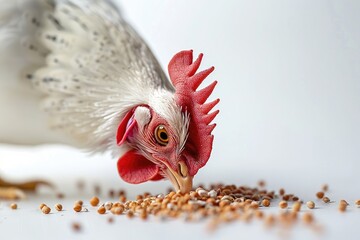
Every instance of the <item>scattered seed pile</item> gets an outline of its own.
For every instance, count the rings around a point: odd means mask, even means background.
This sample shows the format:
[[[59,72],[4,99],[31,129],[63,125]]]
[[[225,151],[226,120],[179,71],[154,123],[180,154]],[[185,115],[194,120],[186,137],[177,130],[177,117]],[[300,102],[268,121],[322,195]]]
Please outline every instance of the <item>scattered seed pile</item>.
[[[259,181],[259,188],[253,188],[242,186],[217,184],[211,185],[208,189],[202,186],[199,187],[189,193],[184,194],[172,191],[165,195],[161,194],[153,196],[149,193],[145,193],[137,196],[135,200],[128,200],[125,191],[119,191],[119,201],[111,202],[112,201],[101,202],[99,198],[95,196],[89,200],[90,205],[97,208],[97,214],[103,214],[110,213],[113,215],[125,215],[129,218],[137,217],[146,220],[151,216],[162,220],[171,219],[183,219],[190,222],[209,219],[209,229],[213,230],[217,228],[219,224],[237,221],[243,221],[247,222],[257,219],[263,222],[266,226],[270,227],[276,224],[282,226],[292,226],[300,220],[310,226],[314,226],[315,219],[311,209],[315,209],[315,201],[309,201],[304,204],[295,194],[287,194],[285,190],[281,189],[277,192],[264,190],[265,182]],[[327,204],[333,202],[325,194],[329,186],[324,185],[321,191],[314,194],[317,198]],[[267,213],[264,209],[272,205],[275,199],[279,200],[278,207],[282,210],[277,214],[271,213]],[[74,203],[73,210],[78,213],[83,212],[88,212],[89,210],[83,206],[83,201],[79,200]],[[341,199],[338,206],[339,212],[345,212],[348,205],[347,201]],[[49,214],[52,209],[42,202],[39,209],[45,214]],[[79,231],[81,227],[80,223],[73,223],[73,227],[74,231]],[[58,211],[63,211],[63,205],[57,204],[53,207]],[[110,198],[115,198],[115,191],[111,190],[109,193]],[[305,204],[308,210],[308,211],[299,212]],[[109,217],[107,222],[111,223],[114,221],[114,217]],[[360,208],[360,200],[356,200],[355,205]],[[11,204],[11,209],[17,209],[17,204]],[[100,192],[98,188],[96,192]]]

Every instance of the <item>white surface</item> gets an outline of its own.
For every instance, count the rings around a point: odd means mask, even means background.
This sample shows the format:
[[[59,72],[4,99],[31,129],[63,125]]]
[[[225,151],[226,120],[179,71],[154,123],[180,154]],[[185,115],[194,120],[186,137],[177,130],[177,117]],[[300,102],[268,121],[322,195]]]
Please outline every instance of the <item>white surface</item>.
[[[360,166],[360,45],[360,3],[355,1],[217,1],[120,1],[124,14],[150,45],[164,67],[173,54],[182,49],[194,49],[195,53],[204,52],[203,68],[213,64],[217,70],[208,78],[220,81],[213,95],[221,98],[220,113],[216,120],[215,139],[213,155],[205,168],[200,171],[194,182],[221,182],[243,185],[254,185],[260,179],[265,179],[269,184],[268,188],[278,190],[281,186],[307,200],[312,199],[323,183],[329,183],[331,190],[329,197],[337,201],[343,198],[352,203],[360,196],[360,186],[357,182]],[[204,224],[183,224],[180,220],[167,223],[129,221],[125,218],[118,218],[112,226],[107,224],[106,217],[91,213],[77,216],[68,211],[62,216],[58,214],[44,216],[36,209],[41,201],[56,202],[52,195],[42,195],[23,203],[23,209],[13,212],[3,204],[0,210],[1,239],[21,238],[44,239],[50,238],[72,239],[69,223],[78,217],[84,224],[84,230],[77,238],[96,239],[106,236],[133,239],[141,237],[151,239],[182,238],[197,239],[204,237],[215,239],[227,239],[237,237],[245,239],[279,239],[277,231],[265,232],[260,224],[234,224],[221,229],[212,236],[204,231]],[[73,199],[84,197],[77,194],[73,186],[78,179],[85,179],[89,187],[97,181],[105,188],[126,188],[132,196],[149,189],[154,193],[163,191],[170,185],[166,182],[129,186],[118,179],[115,166],[116,160],[110,160],[109,156],[97,156],[89,157],[73,149],[58,147],[16,148],[4,145],[0,150],[0,171],[10,178],[43,177],[54,181],[61,191],[68,192],[69,198],[63,202],[71,207]],[[323,208],[316,210],[316,217],[324,226],[324,234],[320,236],[315,235],[300,226],[292,231],[291,239],[358,239],[360,232],[358,226],[360,209],[351,209],[347,214],[339,214],[336,209]]]

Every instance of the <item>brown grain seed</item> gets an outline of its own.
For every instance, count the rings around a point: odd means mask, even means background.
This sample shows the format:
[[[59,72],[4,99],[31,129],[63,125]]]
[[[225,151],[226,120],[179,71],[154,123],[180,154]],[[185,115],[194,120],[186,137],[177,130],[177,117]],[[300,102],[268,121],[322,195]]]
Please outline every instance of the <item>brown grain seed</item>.
[[[287,201],[289,201],[291,196],[289,195],[283,195],[282,200]]]
[[[261,180],[258,182],[258,186],[261,187],[265,187],[266,184],[264,180]]]
[[[95,196],[91,198],[90,201],[91,206],[95,207],[96,205],[97,207],[100,201],[98,197]]]
[[[115,207],[124,206],[119,202],[115,202],[113,205],[113,207]]]
[[[76,201],[75,201],[74,205],[78,205],[83,206],[83,201],[82,200],[78,200]]]
[[[317,191],[316,196],[318,199],[322,199],[324,196],[324,192],[318,192]]]
[[[148,216],[147,212],[146,211],[142,211],[140,215],[140,217],[142,220],[146,220]]]
[[[292,201],[297,202],[295,201],[299,201],[299,197],[295,196],[292,198]]]
[[[120,196],[125,196],[126,194],[125,190],[119,190],[118,194],[120,198]]]
[[[106,202],[104,206],[105,206],[106,210],[110,210],[112,208],[113,204],[112,202]]]
[[[340,201],[338,208],[340,212],[345,212],[348,204],[345,202],[347,201],[343,202]]]
[[[293,207],[292,205],[292,210],[295,212],[299,212],[301,208],[301,203],[299,202],[294,202]]]
[[[330,201],[330,199],[329,198],[325,196],[325,197],[322,198],[322,201],[325,203],[329,203]]]
[[[56,203],[55,208],[57,211],[62,211],[63,208],[61,204],[57,204]]]
[[[314,217],[313,216],[310,212],[305,212],[307,213],[304,213],[302,218],[304,223],[309,224],[310,224],[314,221]]]
[[[109,189],[109,196],[110,198],[114,198],[115,196],[115,191],[111,189],[110,191]]]
[[[355,201],[355,205],[358,207],[360,207],[360,199],[359,199]]]
[[[119,215],[123,213],[124,209],[123,207],[115,207],[113,213],[114,214]]]
[[[125,203],[127,199],[126,198],[124,195],[121,195],[119,198],[119,200],[120,202]]]
[[[72,224],[72,229],[77,232],[80,231],[81,231],[81,227],[80,223],[75,222],[73,223]]]
[[[274,216],[271,214],[269,216],[268,214],[265,218],[265,225],[268,227],[270,227],[274,225],[275,224],[275,220],[276,220]]]
[[[51,211],[51,209],[47,206],[43,206],[41,210],[44,214],[49,214]]]
[[[222,208],[230,204],[230,201],[226,200],[222,200],[224,201],[220,201],[219,206],[221,208]]]
[[[14,210],[16,210],[18,206],[17,205],[16,203],[12,203],[11,205],[10,203],[10,208]]]
[[[271,206],[270,205],[270,200],[266,199],[263,199],[262,202],[262,206],[267,207]]]
[[[106,212],[106,210],[104,206],[102,204],[97,210],[98,213],[101,214],[105,214]]]
[[[57,193],[57,198],[62,199],[66,196],[62,193]]]
[[[41,203],[39,207],[40,210],[45,206],[47,205],[43,203]]]
[[[259,203],[255,201],[253,201],[250,205],[252,209],[258,209],[259,207]]]
[[[315,203],[312,201],[308,201],[306,204],[309,209],[314,209],[315,207]]]
[[[322,187],[322,191],[327,192],[328,190],[328,185],[326,184],[325,183]]]
[[[342,199],[342,201],[341,199],[339,203],[342,204],[349,205],[349,203],[345,200]]]
[[[127,214],[128,219],[129,218],[133,218],[134,216],[134,215],[133,211],[128,211]]]
[[[279,207],[282,209],[284,209],[288,207],[288,203],[285,201],[280,201],[279,203]]]
[[[260,218],[258,219],[262,219],[264,216],[264,215],[263,211],[257,210],[255,212],[255,217]]]
[[[76,212],[80,212],[82,210],[82,206],[78,204],[75,204],[73,208],[74,211]]]
[[[281,195],[281,196],[285,194],[285,191],[282,187],[279,191],[279,195]]]

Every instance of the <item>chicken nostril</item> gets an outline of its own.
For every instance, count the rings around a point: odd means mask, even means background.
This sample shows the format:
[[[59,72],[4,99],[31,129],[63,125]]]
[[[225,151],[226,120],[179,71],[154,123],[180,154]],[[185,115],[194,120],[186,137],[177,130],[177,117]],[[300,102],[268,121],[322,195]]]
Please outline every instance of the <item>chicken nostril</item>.
[[[187,171],[186,167],[181,163],[178,163],[178,171],[183,178],[187,177]]]

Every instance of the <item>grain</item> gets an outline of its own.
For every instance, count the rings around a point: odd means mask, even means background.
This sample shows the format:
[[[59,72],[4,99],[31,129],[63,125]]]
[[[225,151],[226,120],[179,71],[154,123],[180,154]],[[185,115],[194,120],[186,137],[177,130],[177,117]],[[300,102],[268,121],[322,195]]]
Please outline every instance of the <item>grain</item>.
[[[10,206],[11,209],[16,210],[18,207],[16,203],[11,203]]]
[[[40,211],[44,206],[45,206],[47,205],[43,203],[42,202],[39,206]]]
[[[258,209],[259,207],[259,203],[255,201],[253,201],[250,205],[251,208],[254,209]]]
[[[76,201],[75,201],[74,205],[78,205],[83,206],[83,201],[82,200],[78,200]]]
[[[81,227],[80,223],[76,222],[75,222],[73,223],[72,224],[72,229],[76,232],[77,232],[81,231]]]
[[[98,210],[96,211],[100,214],[105,214],[106,212],[106,210],[104,206],[102,205],[98,207],[100,208],[96,209]]]
[[[261,211],[257,211],[259,210],[255,211],[255,217],[260,218],[258,219],[262,219],[264,217],[264,213]]]
[[[304,212],[302,219],[304,223],[309,224],[313,223],[314,222],[314,218],[312,214],[310,212],[306,212],[305,214]]]
[[[288,203],[285,201],[280,201],[279,203],[279,207],[282,209],[284,209],[288,207]]]
[[[115,196],[115,191],[111,189],[110,191],[109,189],[109,196],[110,198],[114,198]]]
[[[295,196],[293,196],[292,199],[292,201],[296,202],[299,201],[299,197]]]
[[[112,213],[116,215],[119,215],[123,213],[124,209],[124,207],[113,207],[111,210]]]
[[[208,195],[208,191],[201,189],[196,192],[198,193],[200,197],[207,197]]]
[[[148,217],[148,213],[147,215],[146,209],[143,209],[140,214],[140,218],[143,220],[146,220]]]
[[[329,198],[325,196],[325,197],[322,198],[322,201],[325,203],[329,203],[330,201],[330,199]]]
[[[358,207],[360,207],[360,199],[359,199],[355,201],[355,205]]]
[[[324,196],[324,192],[318,192],[317,191],[316,196],[318,199],[322,199]]]
[[[329,187],[327,186],[329,185],[325,184],[322,186],[322,191],[325,192],[327,192]]]
[[[341,199],[339,203],[341,204],[344,204],[348,206],[349,204],[346,200],[342,199],[342,201]]]
[[[47,206],[43,206],[41,210],[44,214],[49,214],[51,211],[51,209]]]
[[[131,210],[127,212],[127,217],[129,218],[133,218],[134,216],[133,210],[132,212]]]
[[[266,186],[266,182],[264,180],[260,180],[258,183],[258,186],[262,188]]]
[[[75,204],[73,208],[74,211],[76,212],[80,212],[82,210],[82,206],[78,204]]]
[[[56,203],[55,208],[57,211],[62,211],[63,207],[61,204],[57,204]]]
[[[261,203],[263,205],[261,206],[268,207],[270,206],[270,200],[268,199],[263,199]]]
[[[120,192],[118,201],[114,202],[108,201],[99,206],[100,202],[99,198],[95,196],[89,200],[92,207],[98,206],[97,211],[100,214],[106,214],[107,211],[111,211],[112,217],[106,219],[109,223],[114,221],[116,215],[123,215],[130,219],[135,218],[144,220],[156,218],[160,220],[171,219],[183,219],[190,222],[200,221],[204,219],[210,219],[209,222],[213,228],[225,223],[237,221],[251,222],[255,219],[262,222],[267,226],[290,226],[295,224],[301,216],[303,222],[310,223],[314,221],[312,213],[301,213],[302,201],[294,194],[286,194],[283,188],[279,190],[279,196],[273,191],[268,191],[262,188],[252,188],[244,186],[218,184],[214,184],[209,188],[201,186],[192,191],[184,194],[171,190],[166,194],[152,195],[148,192],[135,196],[135,200],[127,199],[125,192]],[[272,203],[273,199],[278,199],[280,195],[279,208],[284,209],[277,214],[271,214],[262,207],[269,207]],[[74,211],[84,211],[84,208],[77,201],[74,207]],[[314,208],[315,203],[306,202],[307,208]],[[112,189],[109,194],[112,199],[115,193]],[[291,209],[286,210],[291,200]],[[265,183],[259,184],[265,186]]]
[[[347,201],[343,202],[345,201],[341,202],[340,200],[339,204],[338,209],[340,212],[345,212],[348,204],[345,202]]]
[[[104,203],[106,204],[104,205],[106,210],[111,210],[111,209],[113,205],[113,203],[108,201],[109,202]]]
[[[96,205],[97,207],[100,201],[98,197],[95,196],[91,198],[90,201],[91,206],[95,207]]]
[[[292,210],[295,212],[299,212],[301,209],[301,203],[299,202],[295,202],[292,207]]]
[[[285,194],[285,191],[282,187],[279,191],[279,195],[281,195],[281,196]]]
[[[125,196],[126,194],[125,190],[119,190],[118,195],[119,196]]]
[[[312,201],[308,201],[306,204],[309,209],[314,209],[315,207],[315,203]]]
[[[57,198],[62,199],[66,196],[62,193],[57,193]]]
[[[265,218],[265,226],[270,227],[274,225],[276,221],[276,219],[274,215],[270,214],[271,215],[267,215]]]
[[[283,195],[282,199],[285,201],[289,201],[290,199],[291,197],[292,199],[292,195],[288,194],[284,195]]]
[[[217,196],[217,192],[215,190],[211,190],[208,192],[208,196],[211,198],[216,198]]]
[[[126,196],[122,195],[119,197],[119,201],[125,203],[127,199],[126,200]]]

